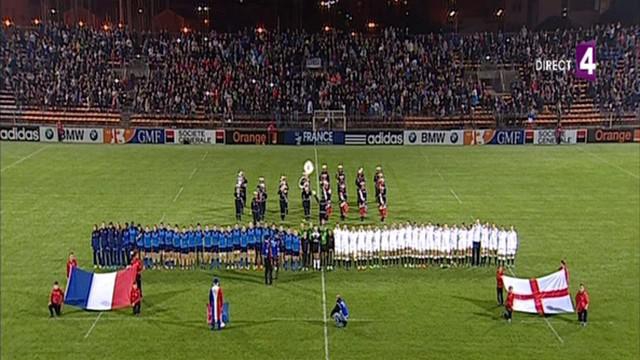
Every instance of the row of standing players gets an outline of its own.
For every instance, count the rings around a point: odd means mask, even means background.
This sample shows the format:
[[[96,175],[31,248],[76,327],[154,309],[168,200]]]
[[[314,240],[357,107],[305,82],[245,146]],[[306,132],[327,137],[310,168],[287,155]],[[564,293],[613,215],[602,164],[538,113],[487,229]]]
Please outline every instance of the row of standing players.
[[[94,266],[102,268],[113,268],[129,264],[131,253],[135,251],[139,253],[146,268],[171,268],[254,269],[263,268],[267,254],[275,261],[276,273],[281,266],[286,270],[331,269],[336,265],[347,269],[398,265],[408,267],[424,267],[432,265],[461,265],[484,266],[493,263],[513,264],[518,245],[517,234],[513,228],[509,230],[481,223],[478,219],[474,225],[449,227],[445,225],[393,224],[380,227],[350,227],[337,225],[332,231],[326,227],[301,224],[300,230],[251,223],[246,226],[223,227],[211,226],[167,227],[163,224],[143,228],[129,223],[94,226],[91,238]]]
[[[327,223],[333,212],[332,199],[331,180],[327,165],[323,164],[318,175],[318,187],[320,194],[312,190],[309,175],[305,173],[299,178],[298,185],[300,189],[305,221],[311,220],[311,203],[314,198],[318,204],[319,212],[318,220],[321,226]],[[253,223],[265,222],[266,208],[268,195],[264,177],[260,177],[250,204]],[[384,222],[387,216],[387,189],[382,168],[377,166],[373,179],[376,202],[381,222]],[[238,171],[234,192],[236,221],[241,222],[247,202],[247,193],[248,181],[243,171]],[[338,204],[341,222],[346,220],[349,212],[348,195],[346,181],[346,176],[343,165],[339,165],[335,177],[338,190]],[[355,185],[357,192],[357,198],[358,214],[361,221],[366,220],[368,213],[368,197],[364,169],[360,167],[356,174]],[[283,175],[279,179],[278,191],[280,211],[280,219],[284,221],[289,212],[289,186],[287,177]]]

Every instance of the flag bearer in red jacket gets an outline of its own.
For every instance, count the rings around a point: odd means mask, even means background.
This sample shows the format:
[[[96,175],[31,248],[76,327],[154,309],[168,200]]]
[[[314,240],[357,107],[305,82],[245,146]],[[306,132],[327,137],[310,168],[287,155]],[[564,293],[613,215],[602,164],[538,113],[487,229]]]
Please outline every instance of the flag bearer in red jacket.
[[[509,286],[508,290],[507,297],[505,304],[505,311],[504,315],[505,319],[506,319],[510,324],[512,319],[513,305],[515,295],[513,292],[513,287]]]
[[[504,282],[503,281],[504,270],[502,266],[498,266],[496,273],[497,299],[498,306],[502,306],[504,302],[503,295]]]
[[[585,288],[583,284],[580,284],[579,290],[576,296],[576,304],[578,316],[579,321],[581,326],[586,326],[587,322],[587,313],[590,301],[588,293]]]
[[[51,291],[49,300],[48,307],[50,313],[50,317],[54,317],[54,312],[56,316],[61,316],[61,310],[64,299],[64,293],[62,289],[61,290],[57,281],[55,281],[53,285],[52,291]]]
[[[141,306],[141,302],[142,296],[141,291],[138,287],[136,283],[134,282],[132,286],[131,292],[130,295],[130,300],[133,307],[133,313],[136,317],[140,315]]]
[[[77,261],[75,256],[73,252],[71,252],[68,259],[66,266],[66,274],[68,280],[72,268],[77,267]]]

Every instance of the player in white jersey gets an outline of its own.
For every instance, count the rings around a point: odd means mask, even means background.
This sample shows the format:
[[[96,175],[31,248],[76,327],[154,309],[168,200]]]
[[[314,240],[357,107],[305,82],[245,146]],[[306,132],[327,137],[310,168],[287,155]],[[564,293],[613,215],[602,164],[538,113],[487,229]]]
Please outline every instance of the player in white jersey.
[[[456,255],[457,261],[459,264],[463,264],[465,262],[465,258],[467,238],[467,230],[463,223],[458,230],[457,242],[456,247]]]
[[[414,223],[412,225],[410,239],[410,253],[411,259],[410,261],[411,267],[417,267],[419,260],[419,251],[418,247],[420,228],[418,224]]]
[[[489,245],[489,238],[490,230],[489,225],[490,224],[486,223],[482,225],[481,226],[481,265],[485,266],[487,262],[488,253]]]
[[[470,267],[473,263],[473,237],[474,233],[473,226],[474,225],[470,224],[466,226],[467,228],[467,233],[466,254],[466,262]]]
[[[507,232],[504,227],[501,227],[498,231],[498,248],[497,252],[499,261],[501,265],[504,265],[506,261],[507,257]]]
[[[336,226],[333,231],[334,243],[334,258],[338,264],[342,261],[343,248],[342,243],[342,231],[339,224],[336,224]]]
[[[373,262],[374,262],[373,266],[377,268],[381,267],[380,266],[381,238],[381,233],[382,233],[381,229],[376,227],[374,230],[373,241]]]
[[[487,265],[491,265],[491,260],[493,259],[495,265],[496,265],[498,264],[497,260],[498,238],[498,230],[495,224],[492,224],[490,229],[489,238],[489,264]]]
[[[389,231],[389,263],[390,265],[394,265],[396,261],[397,257],[397,240],[398,232],[396,224],[392,224],[392,225]]]
[[[386,268],[390,251],[390,246],[389,241],[390,235],[390,231],[387,226],[385,224],[381,232],[380,241],[380,246],[382,262],[382,266]]]
[[[365,268],[367,267],[372,268],[373,250],[373,240],[374,232],[370,224],[366,229],[365,234],[365,245],[366,263]]]
[[[428,261],[430,265],[433,264],[433,260],[435,256],[434,247],[435,247],[434,242],[434,226],[430,223],[428,223],[426,227],[426,241]]]
[[[451,250],[450,245],[451,235],[451,231],[447,224],[444,224],[442,231],[442,240],[441,240],[443,255],[445,258],[445,263],[448,265],[452,264],[451,263]]]
[[[434,256],[436,264],[441,264],[443,255],[441,243],[442,235],[441,228],[439,224],[436,224],[435,228],[434,229],[434,242],[435,256]]]
[[[457,249],[458,229],[456,225],[454,223],[450,229],[451,234],[450,235],[449,245],[451,257],[451,261],[452,265],[457,266],[457,258],[458,254]]]
[[[408,225],[404,225],[400,224],[399,228],[398,237],[397,236],[398,242],[398,247],[400,260],[400,264],[405,267],[407,267],[406,257],[407,255],[407,246],[406,248],[407,232],[411,230],[406,226]]]
[[[366,249],[365,240],[366,242],[365,236],[366,238],[365,230],[361,224],[357,232],[357,256],[356,261],[358,270],[361,270],[365,268],[365,257]]]
[[[358,258],[357,253],[357,245],[358,233],[356,227],[351,227],[348,232],[349,244],[349,258],[347,264],[347,268],[350,268],[351,266],[356,267]]]
[[[425,268],[426,266],[427,253],[426,250],[426,228],[424,224],[421,224],[419,228],[417,245],[418,251],[418,263],[421,268]]]
[[[508,230],[507,239],[507,264],[514,265],[516,252],[517,252],[518,244],[518,238],[517,233],[514,228],[515,227],[511,226],[509,232]]]

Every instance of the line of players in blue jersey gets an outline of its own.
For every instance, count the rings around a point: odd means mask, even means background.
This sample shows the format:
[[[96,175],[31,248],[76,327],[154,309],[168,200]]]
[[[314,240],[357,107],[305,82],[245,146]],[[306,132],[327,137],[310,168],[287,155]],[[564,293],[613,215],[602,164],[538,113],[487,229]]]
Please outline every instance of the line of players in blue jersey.
[[[142,259],[146,268],[188,269],[197,267],[215,269],[258,269],[262,267],[270,246],[272,257],[286,270],[298,271],[302,269],[301,258],[301,240],[297,230],[259,223],[256,227],[251,222],[246,226],[239,225],[223,227],[205,225],[204,229],[199,223],[195,226],[172,226],[161,223],[152,227],[125,223],[124,225],[110,223],[106,226],[103,222],[102,226],[94,225],[91,237],[91,242],[93,253],[93,263],[95,268],[115,268],[125,266],[130,263],[132,252],[137,251]]]

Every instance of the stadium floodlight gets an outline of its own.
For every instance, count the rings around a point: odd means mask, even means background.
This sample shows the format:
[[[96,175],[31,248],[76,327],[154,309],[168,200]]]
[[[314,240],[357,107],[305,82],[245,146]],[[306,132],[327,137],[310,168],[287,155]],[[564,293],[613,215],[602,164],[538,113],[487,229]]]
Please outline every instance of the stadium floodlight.
[[[143,8],[138,8],[138,10],[137,10],[139,14],[142,14],[143,12]]]

